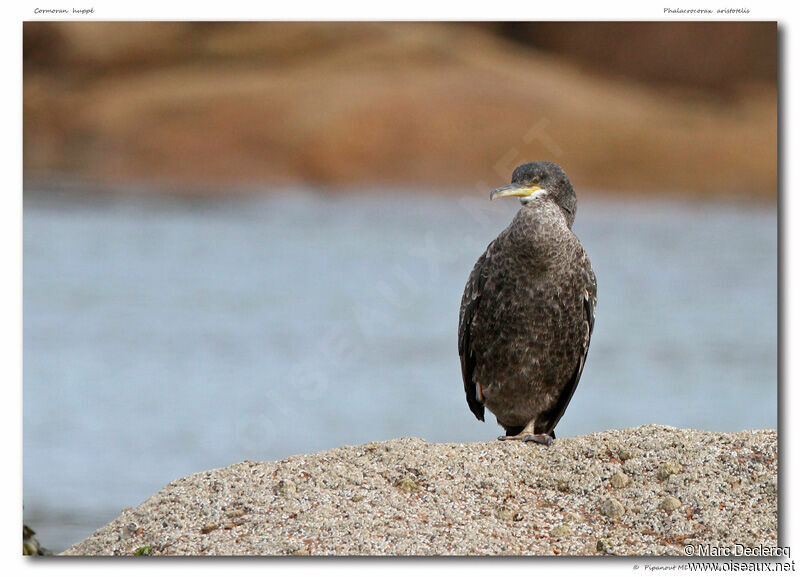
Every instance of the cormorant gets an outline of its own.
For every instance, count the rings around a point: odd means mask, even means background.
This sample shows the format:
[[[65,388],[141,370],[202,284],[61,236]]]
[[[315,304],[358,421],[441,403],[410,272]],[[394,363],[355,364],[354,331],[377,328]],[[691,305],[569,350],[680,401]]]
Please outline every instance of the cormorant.
[[[554,430],[572,397],[582,373],[594,325],[596,300],[596,278],[590,262],[579,240],[571,230],[577,209],[577,196],[565,172],[557,164],[542,161],[523,164],[514,170],[511,183],[491,192],[490,199],[513,196],[519,197],[522,206],[508,227],[491,243],[475,265],[466,285],[460,308],[458,344],[467,403],[477,418],[483,422],[485,408],[493,413],[506,434],[498,439],[530,441],[549,445],[555,437]]]

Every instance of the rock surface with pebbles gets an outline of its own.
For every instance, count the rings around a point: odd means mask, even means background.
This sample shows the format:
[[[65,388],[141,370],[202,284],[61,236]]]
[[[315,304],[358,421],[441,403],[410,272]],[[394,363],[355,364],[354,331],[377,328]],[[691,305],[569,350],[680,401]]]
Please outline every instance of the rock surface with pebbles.
[[[177,479],[137,507],[124,510],[118,518],[63,554],[68,555],[673,555],[684,555],[687,544],[777,546],[777,434],[775,430],[717,433],[650,425],[556,440],[551,447],[514,442],[430,443],[413,437],[346,447],[270,462],[245,462]]]

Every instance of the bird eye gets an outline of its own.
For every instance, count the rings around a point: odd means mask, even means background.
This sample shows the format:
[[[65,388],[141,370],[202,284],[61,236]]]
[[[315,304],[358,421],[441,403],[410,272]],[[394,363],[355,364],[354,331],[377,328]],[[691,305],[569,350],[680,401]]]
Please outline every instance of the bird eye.
[[[533,184],[538,184],[539,182],[539,177],[534,177],[533,180]]]

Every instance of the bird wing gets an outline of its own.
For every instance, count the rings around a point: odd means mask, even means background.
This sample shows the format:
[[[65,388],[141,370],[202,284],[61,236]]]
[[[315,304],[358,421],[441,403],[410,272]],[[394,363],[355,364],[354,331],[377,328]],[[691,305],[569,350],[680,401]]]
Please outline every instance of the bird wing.
[[[478,398],[476,387],[473,377],[476,361],[475,353],[471,343],[472,333],[476,316],[482,296],[491,258],[494,240],[477,261],[468,279],[464,292],[460,308],[458,339],[458,346],[461,363],[462,375],[466,397],[469,407],[478,420],[484,421],[484,405]]]
[[[558,400],[549,414],[542,419],[546,424],[545,434],[551,434],[557,424],[564,413],[576,389],[584,367],[594,326],[597,297],[597,291],[596,278],[585,252],[582,256],[584,263],[584,268],[587,272],[586,286],[583,299],[584,321],[584,337],[577,365],[570,379],[563,388]]]

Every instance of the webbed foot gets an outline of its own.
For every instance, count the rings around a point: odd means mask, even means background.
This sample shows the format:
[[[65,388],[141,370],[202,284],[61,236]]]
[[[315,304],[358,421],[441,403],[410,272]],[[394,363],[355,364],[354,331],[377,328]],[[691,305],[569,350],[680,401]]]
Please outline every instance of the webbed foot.
[[[548,434],[535,434],[524,431],[516,435],[507,435],[499,436],[497,440],[506,441],[516,440],[524,442],[532,442],[545,445],[549,447],[551,445],[553,438]]]

